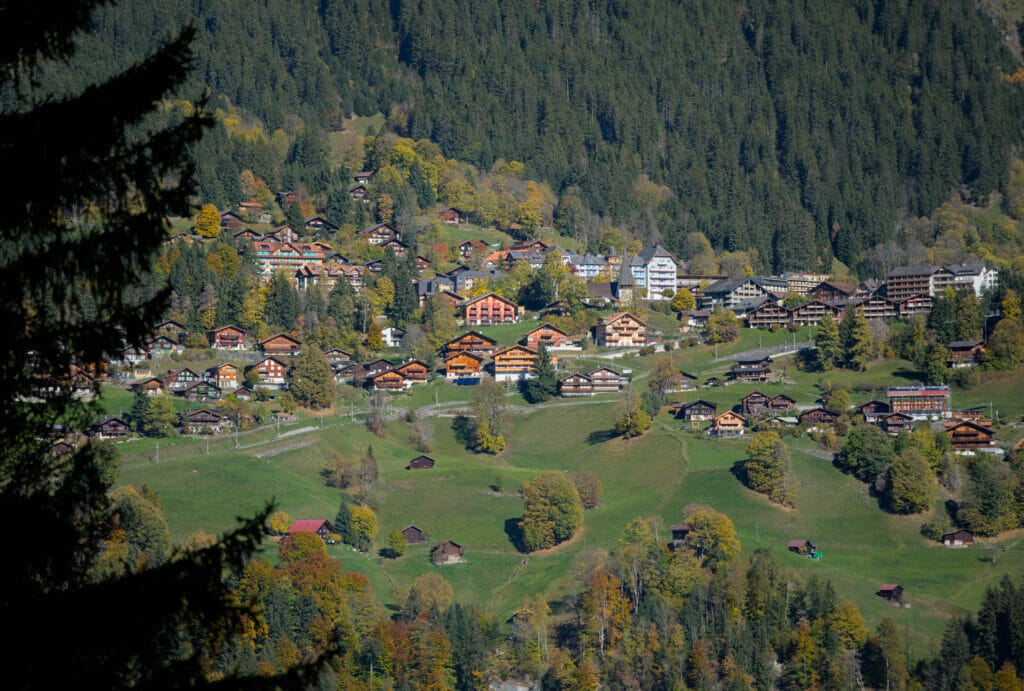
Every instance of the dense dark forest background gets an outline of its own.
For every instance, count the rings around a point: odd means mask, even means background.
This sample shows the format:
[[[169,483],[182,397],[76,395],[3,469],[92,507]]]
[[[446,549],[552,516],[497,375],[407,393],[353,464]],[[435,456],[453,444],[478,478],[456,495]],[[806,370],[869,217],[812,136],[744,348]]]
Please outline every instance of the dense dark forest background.
[[[358,2],[259,0],[139,0],[105,11],[98,19],[99,34],[83,48],[96,59],[56,78],[70,88],[95,78],[114,62],[147,52],[174,28],[191,22],[197,25],[195,86],[208,85],[217,104],[225,101],[268,133],[281,129],[291,136],[290,168],[272,170],[274,141],[233,143],[223,131],[214,132],[199,149],[201,188],[217,198],[240,201],[240,191],[225,170],[249,169],[279,188],[302,176],[340,185],[326,171],[303,168],[304,150],[323,148],[321,132],[341,129],[341,118],[383,111],[393,132],[438,143],[443,153],[486,169],[500,158],[525,161],[528,176],[548,182],[566,206],[580,205],[682,252],[687,232],[701,231],[720,249],[757,249],[768,269],[819,268],[834,256],[856,269],[866,248],[892,238],[898,218],[929,213],[956,190],[978,200],[1006,184],[1010,154],[1021,138],[1021,95],[1007,78],[1018,67],[990,20],[972,2],[925,0],[829,2],[825,0],[750,0],[737,4],[714,0],[629,2],[618,0],[362,0]],[[670,191],[662,195],[641,194],[645,177]],[[293,140],[299,131],[306,137],[299,152]]]

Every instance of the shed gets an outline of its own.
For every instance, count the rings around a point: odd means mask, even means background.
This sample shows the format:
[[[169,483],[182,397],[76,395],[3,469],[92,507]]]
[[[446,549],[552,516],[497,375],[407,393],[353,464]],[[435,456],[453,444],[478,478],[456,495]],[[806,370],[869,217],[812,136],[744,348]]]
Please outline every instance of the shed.
[[[417,527],[411,524],[400,531],[407,544],[419,544],[423,543],[423,531]]]
[[[429,469],[435,467],[435,460],[425,455],[422,455],[411,460],[408,465],[407,468],[411,470],[418,469]]]
[[[787,547],[789,551],[805,556],[811,556],[817,552],[816,548],[809,540],[803,539],[795,539],[788,542]]]
[[[965,547],[974,543],[974,537],[972,532],[965,529],[959,529],[952,532],[946,533],[942,535],[942,542],[945,547]]]
[[[672,534],[672,539],[670,543],[670,546],[673,550],[683,546],[687,535],[691,531],[691,527],[687,524],[678,524],[668,526],[668,528]]]
[[[456,563],[462,560],[463,550],[462,546],[447,539],[435,546],[431,551],[431,562],[437,565],[449,564]]]
[[[904,590],[901,585],[885,584],[880,587],[876,593],[880,597],[893,604],[902,604],[902,597]]]

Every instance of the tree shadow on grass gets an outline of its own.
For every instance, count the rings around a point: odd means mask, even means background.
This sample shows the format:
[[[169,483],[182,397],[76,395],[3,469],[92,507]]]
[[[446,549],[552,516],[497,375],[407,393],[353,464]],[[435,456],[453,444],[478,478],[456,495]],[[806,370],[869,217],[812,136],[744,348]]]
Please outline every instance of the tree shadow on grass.
[[[468,449],[472,449],[474,445],[472,419],[465,415],[457,415],[452,422],[452,428],[456,439]]]
[[[528,553],[523,542],[523,535],[520,524],[521,516],[515,516],[505,520],[504,525],[504,530],[510,541],[517,551],[524,554]]]
[[[729,470],[732,475],[745,487],[749,488],[747,472],[745,466],[745,460],[740,460],[733,463]]]
[[[590,445],[594,445],[606,442],[611,440],[618,436],[617,432],[612,429],[608,430],[597,430],[590,433],[587,438],[587,443]]]

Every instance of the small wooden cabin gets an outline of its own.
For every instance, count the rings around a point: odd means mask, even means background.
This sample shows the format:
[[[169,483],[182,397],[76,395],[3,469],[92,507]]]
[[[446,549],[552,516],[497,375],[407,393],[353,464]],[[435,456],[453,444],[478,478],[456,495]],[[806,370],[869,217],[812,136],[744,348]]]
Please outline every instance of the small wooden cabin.
[[[431,562],[437,565],[452,564],[461,561],[463,556],[463,547],[460,545],[449,540],[445,540],[434,547],[431,551]]]
[[[298,354],[301,347],[300,341],[286,334],[280,333],[263,340],[259,344],[259,348],[262,352],[270,354],[282,354],[293,355]]]
[[[110,417],[93,424],[90,428],[89,432],[89,436],[101,439],[123,438],[128,436],[129,427],[127,423],[120,419],[115,417]]]
[[[719,415],[714,418],[708,432],[713,437],[732,437],[744,435],[746,419],[742,416],[730,410]]]
[[[743,414],[754,417],[758,417],[766,411],[769,398],[768,396],[758,391],[754,391],[741,398],[741,410]]]
[[[593,396],[594,392],[593,384],[591,379],[588,375],[579,373],[573,373],[558,380],[558,392],[561,397],[584,397]]]
[[[837,415],[821,407],[802,412],[798,417],[799,424],[811,427],[831,427],[835,425],[838,419]]]
[[[421,455],[411,460],[408,465],[407,468],[411,470],[422,469],[430,469],[435,467],[435,460],[432,458],[425,455]]]
[[[913,427],[914,419],[910,416],[899,412],[891,413],[881,416],[878,421],[878,426],[888,433],[895,435],[902,431],[910,431]]]
[[[787,548],[788,550],[802,556],[813,556],[817,551],[814,545],[809,540],[803,539],[797,539],[788,541]]]
[[[974,537],[971,531],[964,529],[959,529],[955,531],[943,534],[941,539],[944,546],[949,547],[965,547],[974,543]]]
[[[901,605],[904,590],[901,585],[887,584],[881,586],[876,593],[880,597],[881,597],[891,604]]]
[[[618,392],[622,387],[622,373],[609,367],[600,367],[585,374],[590,378],[593,387],[594,393],[599,393]]]
[[[423,531],[414,525],[409,525],[400,531],[407,544],[420,544],[424,542]]]

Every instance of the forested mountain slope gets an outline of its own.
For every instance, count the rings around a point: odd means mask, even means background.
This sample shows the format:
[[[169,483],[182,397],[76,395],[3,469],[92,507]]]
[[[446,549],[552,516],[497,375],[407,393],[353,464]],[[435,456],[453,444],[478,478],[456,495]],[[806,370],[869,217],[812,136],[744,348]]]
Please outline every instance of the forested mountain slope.
[[[549,182],[560,195],[563,221],[572,224],[581,205],[679,251],[687,232],[701,230],[721,249],[757,248],[771,269],[813,268],[833,255],[857,269],[866,248],[892,237],[895,222],[904,215],[928,213],[962,185],[981,197],[1005,184],[1011,150],[1020,140],[1020,88],[1003,78],[1018,67],[991,22],[969,2],[917,0],[834,3],[823,0],[748,0],[740,5],[715,0],[628,2],[620,0],[363,0],[359,2],[203,1],[142,0],[108,11],[100,20],[101,39],[90,47],[103,63],[145,51],[175,27],[195,20],[198,30],[196,79],[272,130],[339,129],[341,116],[382,111],[399,134],[435,140],[445,153],[487,169],[498,158],[524,160],[530,175]],[[281,182],[254,157],[252,169],[271,183]],[[671,192],[651,196],[644,175]],[[92,76],[63,75],[72,82]],[[203,155],[217,156],[214,144]]]

